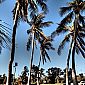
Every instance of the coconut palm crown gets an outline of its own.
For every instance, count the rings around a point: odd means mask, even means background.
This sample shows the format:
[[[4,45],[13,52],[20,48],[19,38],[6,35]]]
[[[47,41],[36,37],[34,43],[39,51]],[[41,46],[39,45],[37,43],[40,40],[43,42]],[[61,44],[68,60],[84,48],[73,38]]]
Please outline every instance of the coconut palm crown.
[[[31,53],[31,57],[30,70],[30,76],[31,76],[31,72],[33,60],[34,54],[34,48],[36,44],[36,42],[37,40],[40,44],[40,40],[46,39],[47,41],[48,39],[44,34],[42,28],[45,27],[51,26],[49,25],[53,23],[51,21],[45,22],[43,22],[43,20],[45,17],[44,13],[41,13],[37,15],[36,13],[31,19],[32,20],[27,23],[31,26],[31,29],[27,30],[27,32],[29,36],[27,44],[27,50],[29,50],[31,46],[32,50]],[[31,79],[29,79],[29,83],[31,83]],[[30,77],[30,78],[31,78],[32,77]]]
[[[27,46],[27,50],[29,50],[31,45],[31,39],[32,41],[31,37],[32,39],[32,34],[34,30],[34,35],[35,35],[34,39],[36,42],[36,40],[40,41],[40,39],[44,40],[43,39],[49,40],[48,39],[45,35],[44,36],[43,29],[41,28],[48,27],[53,23],[51,21],[43,22],[43,20],[45,17],[46,16],[42,13],[39,14],[34,16],[33,16],[30,22],[28,23],[31,27],[31,29],[27,30],[27,32],[29,36]]]

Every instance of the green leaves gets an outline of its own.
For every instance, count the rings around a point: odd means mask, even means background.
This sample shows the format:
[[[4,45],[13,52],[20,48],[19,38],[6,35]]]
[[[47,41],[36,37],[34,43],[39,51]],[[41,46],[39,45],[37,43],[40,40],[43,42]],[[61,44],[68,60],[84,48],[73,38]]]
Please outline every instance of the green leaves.
[[[71,11],[72,7],[73,6],[70,6],[66,7],[61,7],[59,12],[60,12],[61,17],[62,16],[67,13]]]
[[[57,52],[59,56],[61,53],[61,49],[62,51],[65,45],[67,41],[68,43],[70,40],[70,34],[69,34],[67,35],[66,35],[62,42],[60,44],[58,48],[58,51]]]
[[[36,0],[36,3],[41,7],[45,14],[46,12],[47,14],[48,9],[46,3],[45,4],[46,0]]]
[[[45,61],[46,63],[46,58],[50,61],[51,61],[50,58],[50,57],[47,52],[47,50],[55,50],[55,47],[54,49],[52,43],[51,45],[51,40],[47,39],[49,40],[42,40],[40,44],[41,58],[42,56],[43,65]]]
[[[10,49],[11,41],[11,30],[8,26],[8,24],[1,20],[0,21],[0,54],[3,46],[5,49],[5,47],[9,49]]]
[[[16,3],[14,8],[12,12],[13,12],[13,20],[16,21],[16,17],[18,16],[18,20],[21,19],[26,21],[27,20],[28,10],[28,0],[16,0]]]

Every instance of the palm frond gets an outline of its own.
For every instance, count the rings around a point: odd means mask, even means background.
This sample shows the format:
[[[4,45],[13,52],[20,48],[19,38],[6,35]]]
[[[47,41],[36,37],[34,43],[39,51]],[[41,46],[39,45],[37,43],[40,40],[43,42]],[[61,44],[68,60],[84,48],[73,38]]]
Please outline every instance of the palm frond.
[[[67,63],[69,69],[69,62],[71,53],[73,42],[73,40],[72,40],[70,45],[69,54],[68,52]]]
[[[81,41],[84,46],[85,46],[85,42],[84,41],[80,36],[79,34],[78,37],[80,41]]]
[[[36,3],[41,6],[41,7],[45,14],[46,12],[47,14],[48,9],[46,3],[45,5],[46,0],[36,0]]]
[[[10,43],[11,43],[5,36],[1,35],[0,36],[0,42],[1,40],[0,45],[1,48],[1,45],[4,49],[5,47],[10,49]]]
[[[43,28],[44,27],[48,27],[52,24],[54,23],[50,21],[47,22],[44,22],[40,23],[40,27]]]
[[[0,0],[0,4],[5,1],[6,0]]]
[[[85,33],[84,32],[80,32],[79,35],[83,38],[85,38]]]
[[[61,53],[61,51],[64,47],[67,41],[68,43],[70,40],[70,34],[69,34],[67,35],[66,35],[62,42],[60,44],[58,48],[58,51],[57,52],[59,56]]]
[[[76,0],[73,1],[68,3],[69,6],[75,6],[76,2]]]
[[[85,53],[78,44],[76,44],[80,52],[85,59]]]
[[[60,33],[64,33],[68,31],[68,29],[66,28],[69,28],[64,25],[59,24],[59,25],[56,30],[51,33],[51,37],[52,39],[57,35],[62,34]]]
[[[45,61],[46,63],[45,51],[46,50],[41,50],[41,54],[43,65],[44,63]]]
[[[50,40],[49,39],[47,40],[43,40],[40,42],[40,46],[41,54],[43,61],[42,59],[43,63],[46,62],[46,56],[47,58],[50,62],[50,58],[47,52],[47,50],[54,50],[53,46],[52,45]]]
[[[10,31],[11,29],[10,28],[2,24],[0,24],[0,31],[2,31],[8,35],[12,34],[11,33]]]
[[[41,13],[37,15],[36,21],[42,20],[44,17],[45,19],[45,17],[44,13]]]
[[[72,7],[73,6],[68,6],[70,7],[61,7],[59,12],[60,12],[61,17],[62,16],[70,11],[71,11]]]
[[[0,30],[0,35],[1,35],[6,38],[8,42],[11,42],[11,38],[3,32]]]
[[[81,1],[83,2],[81,4],[82,8],[81,12],[84,12],[85,10],[85,1]]]
[[[51,61],[50,57],[46,51],[45,50],[45,54],[48,60],[51,62]]]
[[[73,16],[74,15],[73,11],[69,13],[60,23],[60,25],[65,25],[72,22]]]
[[[35,12],[39,11],[38,10],[37,6],[33,0],[28,0],[29,6],[29,10],[31,13],[31,15],[30,13],[31,17],[35,14]]]
[[[41,50],[40,52],[40,57],[38,67],[40,67],[41,59]]]
[[[77,46],[75,48],[77,54],[81,53],[80,52]]]
[[[79,15],[79,19],[80,23],[84,24],[84,18],[80,13]]]
[[[81,41],[77,38],[79,44],[84,51],[85,51],[85,47]]]
[[[43,13],[47,13],[48,9],[46,4],[44,2],[39,5],[41,6],[43,11],[45,12]]]
[[[14,8],[12,12],[13,12],[13,20],[17,21],[16,20],[16,16],[18,16],[18,20],[21,19],[26,21],[27,20],[28,10],[28,0],[17,0]]]
[[[32,31],[30,28],[28,31],[27,29],[27,34],[29,35]]]
[[[57,28],[57,30],[52,33],[51,34],[52,39],[53,38],[57,35],[58,35],[63,32],[67,32],[68,30],[66,26],[66,24],[70,23],[73,18],[73,11],[70,13],[62,20]]]

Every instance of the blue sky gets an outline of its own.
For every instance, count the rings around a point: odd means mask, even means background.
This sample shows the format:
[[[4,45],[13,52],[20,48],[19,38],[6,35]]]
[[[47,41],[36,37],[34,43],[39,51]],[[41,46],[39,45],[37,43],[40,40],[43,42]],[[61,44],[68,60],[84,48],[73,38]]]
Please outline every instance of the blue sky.
[[[30,56],[31,52],[26,50],[26,44],[28,36],[27,35],[27,29],[29,29],[29,26],[24,22],[25,23],[21,22],[20,23],[17,29],[16,41],[16,45],[17,47],[15,53],[15,61],[13,62],[18,62],[17,73],[16,75],[20,74],[23,69],[23,68],[25,65],[29,67],[30,61]],[[65,3],[70,1],[68,0],[48,0],[47,4],[49,11],[49,12],[46,16],[45,21],[49,21],[50,20],[54,22],[53,26],[52,24],[49,28],[44,29],[44,33],[48,36],[49,35],[57,28],[57,24],[56,23],[59,23],[62,19],[62,17],[60,17],[59,12],[59,7],[64,6],[68,3]],[[63,69],[66,67],[66,59],[67,57],[69,44],[66,44],[65,48],[62,52],[61,56],[58,56],[57,53],[57,49],[59,44],[62,40],[64,36],[63,33],[62,35],[55,38],[53,44],[56,49],[55,51],[49,51],[49,55],[51,56],[51,62],[47,61],[47,63],[43,64],[45,65],[41,64],[41,67],[45,68],[46,70],[50,67],[59,67]],[[12,30],[13,25],[12,14],[12,10],[14,6],[15,2],[15,0],[6,0],[4,3],[0,4],[0,19],[6,22],[11,25],[10,27]],[[8,65],[10,57],[10,50],[6,49],[3,48],[2,53],[0,55],[0,74],[6,73],[7,76],[8,73]],[[76,67],[77,73],[81,73],[81,72],[85,73],[85,59],[83,59],[81,55],[76,55]],[[39,53],[39,49],[37,49],[36,51],[35,49],[34,60],[34,64],[38,65]],[[71,65],[71,59],[70,61],[70,67]]]

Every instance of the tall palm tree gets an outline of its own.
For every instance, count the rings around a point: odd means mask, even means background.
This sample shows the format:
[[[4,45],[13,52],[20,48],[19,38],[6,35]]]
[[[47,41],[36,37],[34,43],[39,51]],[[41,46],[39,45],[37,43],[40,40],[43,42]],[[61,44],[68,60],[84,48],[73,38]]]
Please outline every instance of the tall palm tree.
[[[72,76],[74,85],[77,85],[76,73],[75,68],[75,53],[76,49],[80,51],[83,57],[85,57],[85,52],[84,54],[85,49],[84,51],[84,46],[80,47],[82,46],[78,46],[81,44],[79,43],[84,44],[84,41],[82,40],[83,41],[78,43],[77,41],[81,39],[83,39],[81,37],[85,37],[84,34],[84,31],[85,33],[83,26],[84,28],[84,17],[80,14],[84,11],[85,7],[85,4],[84,6],[85,2],[85,1],[81,0],[75,0],[72,2],[68,3],[68,6],[66,7],[62,7],[60,8],[60,12],[61,16],[65,14],[67,14],[65,18],[61,21],[57,29],[57,30],[52,33],[52,37],[53,37],[57,34],[61,34],[60,33],[68,31],[67,27],[65,26],[69,24],[69,23],[73,23],[73,28],[72,38],[71,45],[69,51],[69,53],[67,61],[67,69],[69,66],[68,67],[69,63],[69,62],[71,51],[72,53]],[[62,48],[64,43],[67,41],[69,41],[69,39],[70,35],[68,34],[63,41],[59,47],[60,48]],[[79,35],[80,35],[80,32],[83,32],[81,33],[83,36],[80,37]],[[58,50],[58,54],[60,51],[61,50]],[[71,29],[72,31],[72,26]],[[73,19],[73,22],[72,21]],[[78,37],[78,40],[77,39]]]
[[[23,20],[28,22],[27,18],[28,10],[27,11],[28,7],[30,12],[31,10],[31,15],[34,15],[35,11],[36,13],[38,9],[37,4],[41,6],[42,8],[42,10],[46,11],[47,7],[44,0],[36,0],[36,2],[33,0],[16,0],[16,2],[15,6],[13,10],[13,17],[14,23],[13,28],[12,41],[12,46],[10,59],[9,66],[9,70],[8,77],[9,75],[8,81],[8,85],[11,85],[11,78],[12,70],[12,66],[14,59],[15,47],[15,43],[16,29],[18,24],[20,20]]]
[[[9,65],[8,71],[9,69],[8,73],[9,71],[8,76],[8,85],[12,85],[11,81],[12,71],[12,65],[14,60],[15,46],[15,42],[16,30],[18,23],[20,19],[26,20],[27,19],[27,15],[28,1],[26,0],[16,0],[16,2],[15,6],[13,10],[13,17],[14,23],[13,27],[12,40],[12,45],[10,58]]]
[[[42,28],[45,27],[51,26],[49,25],[53,23],[51,21],[45,22],[43,22],[43,20],[45,17],[46,16],[42,13],[41,13],[37,15],[35,15],[32,17],[30,22],[29,23],[30,27],[31,25],[31,30],[30,28],[27,32],[29,36],[27,44],[27,50],[31,49],[30,48],[31,45],[32,47],[31,57],[30,66],[30,73],[29,77],[31,74],[31,72],[33,60],[34,52],[34,48],[36,44],[36,41],[38,41],[42,39],[44,39],[48,40],[48,39],[44,34]],[[29,79],[29,85],[31,83],[31,79]],[[31,78],[31,77],[30,76],[30,78]]]
[[[58,54],[60,55],[61,54],[61,51],[63,49],[66,43],[66,42],[70,42],[70,48],[69,47],[68,58],[67,58],[67,70],[69,68],[69,60],[70,60],[70,57],[72,53],[72,57],[73,57],[73,47],[74,47],[74,42],[75,41],[74,38],[75,36],[74,35],[75,30],[74,27],[65,27],[65,28],[62,28],[62,31],[65,31],[69,33],[66,33],[66,35],[60,44],[58,49]],[[76,45],[75,45],[75,51],[76,53],[79,54],[79,51],[85,59],[85,43],[83,39],[85,37],[85,33],[84,32],[85,32],[85,29],[83,27],[79,26],[78,31],[77,30]],[[76,67],[74,67],[75,66],[74,60],[72,60],[72,64],[74,64],[74,66],[72,66],[72,69]],[[56,34],[57,32],[59,33],[58,31],[60,30],[56,30]],[[68,71],[66,70],[66,71]],[[61,33],[61,32],[60,32]],[[76,75],[75,76],[76,76]]]

